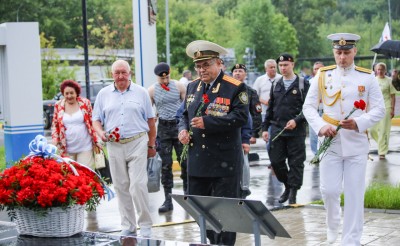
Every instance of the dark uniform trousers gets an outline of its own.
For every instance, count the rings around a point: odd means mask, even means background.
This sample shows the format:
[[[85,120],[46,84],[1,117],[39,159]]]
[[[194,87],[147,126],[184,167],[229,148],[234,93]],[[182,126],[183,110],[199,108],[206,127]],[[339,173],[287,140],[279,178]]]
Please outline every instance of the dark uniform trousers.
[[[181,163],[180,158],[183,149],[183,145],[179,142],[178,137],[178,126],[176,120],[165,120],[159,119],[158,125],[158,129],[157,134],[160,140],[161,150],[160,148],[159,154],[162,160],[162,175],[161,182],[165,190],[173,188],[173,179],[172,166],[173,162],[172,157],[172,149],[174,148],[179,162],[181,166],[181,177],[184,184],[184,188],[186,188],[187,180],[187,174],[186,161]]]
[[[291,187],[299,189],[301,188],[303,181],[304,162],[306,159],[305,140],[305,136],[284,136],[280,135],[275,141],[271,142],[270,148],[268,152],[272,167],[275,173],[278,180],[283,183],[287,183]],[[289,161],[286,165],[286,158]],[[273,139],[274,135],[270,138]]]
[[[210,196],[218,197],[239,198],[240,183],[238,175],[230,177],[218,177],[214,178],[210,177],[198,177],[190,176],[189,189],[191,195]],[[211,244],[219,244],[223,243],[223,245],[234,245],[236,238],[236,232],[225,232],[217,233],[212,230],[207,230],[207,237],[210,241]]]

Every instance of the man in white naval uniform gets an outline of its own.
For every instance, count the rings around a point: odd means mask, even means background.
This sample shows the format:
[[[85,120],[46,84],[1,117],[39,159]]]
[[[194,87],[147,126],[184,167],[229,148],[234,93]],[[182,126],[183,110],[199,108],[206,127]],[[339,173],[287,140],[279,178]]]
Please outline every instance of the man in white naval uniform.
[[[318,135],[321,143],[324,137],[334,137],[332,143],[320,161],[320,188],[325,208],[327,212],[327,243],[334,243],[338,235],[341,218],[340,195],[344,187],[344,212],[342,236],[342,245],[359,245],[363,229],[365,180],[366,168],[369,150],[369,144],[366,130],[383,118],[385,111],[383,97],[378,84],[371,70],[355,66],[354,59],[357,52],[356,43],[361,37],[357,35],[346,33],[330,34],[327,38],[333,41],[333,49],[336,65],[321,68],[315,77],[315,83],[311,83],[303,108],[303,112],[309,124]],[[368,106],[365,111],[358,109],[346,121],[344,119],[354,107],[354,101],[364,100]],[[321,117],[318,113],[318,106],[321,99],[324,113]],[[342,128],[337,132],[336,127],[340,124]]]

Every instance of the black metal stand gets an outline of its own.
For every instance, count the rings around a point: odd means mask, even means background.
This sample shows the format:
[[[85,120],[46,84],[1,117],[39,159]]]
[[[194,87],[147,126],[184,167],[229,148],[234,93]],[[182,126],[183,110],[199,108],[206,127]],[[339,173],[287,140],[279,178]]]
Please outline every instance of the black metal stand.
[[[270,212],[261,201],[250,200],[246,200],[235,198],[228,198],[201,196],[171,194],[172,198],[176,200],[196,221],[199,224],[201,236],[201,244],[207,244],[206,231],[207,229],[212,230],[218,233],[222,231],[247,233],[254,234],[255,244],[257,246],[261,246],[261,235],[266,235],[273,240],[277,236],[290,238],[290,236],[284,228]]]

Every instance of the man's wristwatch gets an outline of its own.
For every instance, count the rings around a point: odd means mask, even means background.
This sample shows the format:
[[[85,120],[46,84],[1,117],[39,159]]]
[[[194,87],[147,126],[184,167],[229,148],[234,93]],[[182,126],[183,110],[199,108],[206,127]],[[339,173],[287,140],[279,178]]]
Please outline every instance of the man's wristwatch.
[[[151,146],[149,144],[148,148],[152,149],[156,149],[156,146],[155,145]]]

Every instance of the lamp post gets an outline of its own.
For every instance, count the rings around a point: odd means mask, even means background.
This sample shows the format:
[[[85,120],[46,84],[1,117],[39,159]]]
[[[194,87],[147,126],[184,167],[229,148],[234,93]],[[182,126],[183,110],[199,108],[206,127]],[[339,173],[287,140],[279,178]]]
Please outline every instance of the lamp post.
[[[170,40],[169,23],[169,5],[168,0],[165,0],[165,4],[166,26],[166,61],[170,66]]]
[[[251,86],[254,81],[256,75],[255,70],[255,66],[254,61],[256,57],[254,49],[247,47],[245,50],[245,54],[243,57],[245,64],[247,68],[247,72],[246,83],[247,84]]]
[[[388,0],[388,4],[389,16],[389,27],[390,37],[393,38],[392,35],[391,14],[391,9],[390,0]],[[391,61],[391,67],[390,71],[393,70],[393,59],[389,60]]]
[[[252,72],[254,69],[254,61],[256,57],[255,52],[255,50],[251,48],[247,47],[246,46],[245,52],[245,56],[244,54],[243,58],[245,61],[246,66],[249,72]]]
[[[82,21],[83,29],[84,55],[85,74],[86,90],[86,96],[89,100],[91,96],[90,93],[90,84],[89,71],[88,52],[88,42],[87,23],[87,17],[86,0],[82,0]]]
[[[19,11],[23,4],[20,4],[18,8],[17,7],[16,16],[16,22],[19,22]]]

